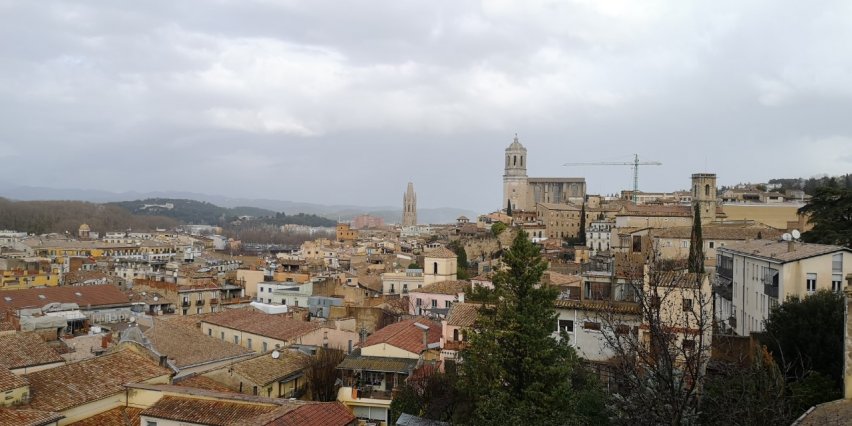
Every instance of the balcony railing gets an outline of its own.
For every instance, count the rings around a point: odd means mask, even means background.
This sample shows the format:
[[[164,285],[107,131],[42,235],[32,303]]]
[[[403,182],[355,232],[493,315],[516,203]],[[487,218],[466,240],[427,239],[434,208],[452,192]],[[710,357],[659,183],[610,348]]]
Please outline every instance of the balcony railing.
[[[196,300],[196,306],[203,306],[205,304],[205,300],[201,299],[200,300]]]
[[[219,304],[219,299],[215,298],[209,300],[211,305],[215,305]]]
[[[184,300],[182,303],[182,307],[188,307],[190,306],[190,302],[188,300]]]

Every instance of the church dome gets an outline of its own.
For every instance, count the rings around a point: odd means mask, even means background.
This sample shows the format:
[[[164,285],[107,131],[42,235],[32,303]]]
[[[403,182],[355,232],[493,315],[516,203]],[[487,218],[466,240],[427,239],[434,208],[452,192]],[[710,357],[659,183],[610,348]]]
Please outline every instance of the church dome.
[[[85,224],[81,224],[78,230],[80,232],[89,232],[90,230],[90,226],[84,223]]]
[[[526,149],[519,141],[517,134],[516,133],[512,143],[506,149],[507,152],[514,151],[526,151]]]

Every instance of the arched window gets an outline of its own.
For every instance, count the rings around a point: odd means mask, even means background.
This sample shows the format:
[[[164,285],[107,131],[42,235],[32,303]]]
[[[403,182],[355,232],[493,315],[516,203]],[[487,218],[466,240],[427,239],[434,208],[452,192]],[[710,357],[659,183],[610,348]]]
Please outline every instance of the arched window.
[[[459,330],[457,329],[456,328],[453,332],[453,340],[455,341],[459,341]]]
[[[693,193],[693,197],[697,197],[698,195],[698,188],[697,190],[698,186],[696,184],[694,187]]]
[[[705,187],[705,196],[710,196],[710,188],[709,184],[706,184]]]
[[[524,164],[524,158],[523,156],[519,157],[521,158],[520,165],[523,166]]]
[[[433,274],[437,275],[438,273],[438,262],[433,262]]]
[[[506,165],[507,167],[510,166],[510,159],[508,155],[506,157]]]
[[[517,156],[513,156],[513,165],[517,165]]]

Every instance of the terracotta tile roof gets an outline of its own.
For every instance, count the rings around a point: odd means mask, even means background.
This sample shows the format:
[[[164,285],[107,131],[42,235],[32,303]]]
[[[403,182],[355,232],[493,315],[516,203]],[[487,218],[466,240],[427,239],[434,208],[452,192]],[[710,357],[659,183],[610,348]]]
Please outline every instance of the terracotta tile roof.
[[[848,425],[849,419],[852,418],[852,400],[848,399],[837,400],[817,405],[813,410],[808,412],[794,422],[793,426],[816,426],[839,425]]]
[[[329,402],[325,403],[317,402],[310,402],[302,405],[267,423],[260,423],[264,426],[345,426],[354,424],[357,420],[353,413],[341,403],[337,402]]]
[[[638,205],[626,204],[623,212],[615,214],[618,216],[641,216],[664,217],[692,217],[692,209],[688,206],[682,206],[678,205],[674,206],[646,205]]]
[[[447,315],[446,320],[448,325],[463,327],[472,327],[479,315],[479,310],[482,305],[469,303],[454,303],[451,307]]]
[[[578,275],[574,275],[564,274],[553,271],[545,271],[544,276],[545,280],[550,284],[556,286],[564,286],[577,285],[582,281],[582,277]]]
[[[228,426],[240,421],[256,418],[261,415],[276,410],[278,406],[271,404],[250,403],[169,396],[167,395],[150,407],[142,411],[141,415],[144,416],[180,422],[203,424],[213,426]]]
[[[61,411],[123,392],[125,383],[146,381],[157,377],[171,374],[172,370],[161,367],[151,360],[129,349],[123,349],[113,353],[29,374],[25,376],[29,381],[31,397],[30,408],[51,411]]]
[[[267,314],[253,308],[243,308],[241,309],[231,309],[208,316],[202,320],[204,322],[271,338],[284,341],[291,341],[322,327],[318,324],[290,318],[286,316],[273,314]]]
[[[576,300],[564,299],[562,300],[556,300],[554,304],[556,308],[572,309],[594,311],[611,311],[615,313],[640,315],[641,311],[639,304],[627,302],[615,302],[600,300]]]
[[[469,281],[459,280],[455,280],[453,281],[445,281],[429,284],[417,289],[409,291],[413,293],[440,294],[449,295],[456,295],[459,293],[466,293],[470,291],[471,285]]]
[[[280,355],[278,359],[273,358],[270,353],[265,353],[260,356],[243,361],[238,362],[232,365],[234,371],[246,378],[257,384],[265,385],[296,374],[305,369],[310,358],[310,356],[295,350],[284,349],[278,352]]]
[[[444,247],[439,247],[428,252],[424,254],[426,258],[457,258],[456,254],[450,250]]]
[[[174,385],[184,387],[222,392],[235,392],[237,389],[232,389],[223,384],[216,381],[208,377],[200,375],[194,375],[174,382]]]
[[[31,333],[24,332],[5,335],[0,335],[0,348],[4,348],[0,353],[0,365],[4,366],[10,369],[14,369],[41,365],[64,361],[64,359],[36,333]]]
[[[385,343],[410,352],[418,354],[426,349],[423,344],[423,329],[414,324],[420,324],[429,327],[428,343],[436,343],[440,341],[441,333],[441,326],[434,322],[425,318],[416,318],[395,323],[378,330],[365,341],[361,346],[362,348],[382,343]]]
[[[702,237],[706,240],[740,240],[757,239],[759,235],[762,239],[775,239],[781,237],[782,231],[776,229],[762,224],[712,224],[702,226]],[[681,226],[669,228],[653,230],[649,234],[654,237],[668,238],[691,239],[692,226]]]
[[[381,278],[377,276],[364,275],[360,275],[358,278],[358,284],[364,287],[377,292],[381,292],[383,288]]]
[[[720,250],[775,260],[783,263],[794,261],[841,251],[852,252],[852,250],[840,246],[816,244],[797,242],[792,243],[794,250],[790,251],[789,246],[787,241],[766,240],[753,240],[744,242],[730,244],[720,248]]]
[[[139,408],[121,406],[114,408],[80,421],[72,423],[68,426],[136,426],[140,425],[140,414],[143,410]]]
[[[174,361],[175,366],[181,368],[224,360],[251,354],[253,351],[238,345],[213,337],[201,332],[197,329],[173,323],[155,319],[154,326],[144,333],[156,351]]]
[[[0,300],[0,308],[12,309],[14,310],[29,307],[42,307],[49,303],[75,303],[83,309],[88,307],[123,306],[129,306],[129,298],[114,285],[105,285],[37,288],[4,291]]]
[[[358,350],[347,356],[336,368],[342,370],[364,370],[378,372],[392,372],[408,374],[416,367],[418,360],[410,358],[399,358],[366,356],[361,356]]]
[[[7,391],[25,386],[28,384],[27,380],[14,374],[8,369],[4,367],[0,366],[0,392]]]
[[[0,425],[17,426],[40,426],[49,425],[65,417],[57,413],[37,410],[25,409],[0,408]]]

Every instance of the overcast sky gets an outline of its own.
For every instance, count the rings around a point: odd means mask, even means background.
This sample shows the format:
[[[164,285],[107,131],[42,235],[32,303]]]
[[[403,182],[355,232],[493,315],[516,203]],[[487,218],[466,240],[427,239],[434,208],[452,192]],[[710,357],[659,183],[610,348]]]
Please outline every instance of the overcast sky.
[[[501,208],[503,152],[516,132],[528,150],[530,176],[586,176],[590,193],[613,193],[633,185],[630,167],[562,167],[565,162],[630,161],[633,152],[664,165],[640,169],[641,189],[659,191],[686,188],[691,172],[716,172],[720,184],[852,172],[852,11],[851,1],[547,1],[245,1],[0,1],[0,183],[120,191],[174,190],[336,204],[400,205],[407,181],[414,181],[420,207],[455,206],[483,211]]]

